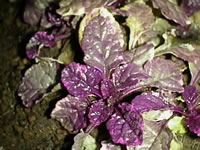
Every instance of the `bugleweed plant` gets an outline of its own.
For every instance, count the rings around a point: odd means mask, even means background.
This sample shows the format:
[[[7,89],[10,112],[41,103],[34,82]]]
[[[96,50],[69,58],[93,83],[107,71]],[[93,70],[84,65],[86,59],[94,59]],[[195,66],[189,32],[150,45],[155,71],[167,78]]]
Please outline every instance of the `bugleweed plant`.
[[[62,0],[58,3],[57,1],[51,1],[41,0],[36,3],[29,1],[26,5],[24,15],[24,19],[28,24],[41,26],[41,31],[36,32],[26,45],[26,54],[29,59],[35,60],[35,64],[26,71],[17,94],[21,97],[23,105],[30,108],[36,103],[42,100],[44,94],[51,91],[56,85],[61,84],[61,88],[66,88],[66,96],[57,102],[51,113],[52,119],[58,120],[66,130],[75,135],[74,142],[72,149],[77,150],[93,150],[97,149],[106,150],[120,150],[122,146],[129,150],[165,150],[172,149],[175,143],[181,150],[181,145],[176,140],[176,134],[184,134],[191,131],[200,137],[200,110],[198,107],[198,101],[199,95],[196,86],[200,76],[200,45],[199,40],[200,22],[199,18],[200,12],[200,2],[183,0],[180,5],[177,1],[161,0],[134,0],[130,1],[114,0],[101,0],[97,1],[87,0],[80,0],[70,1]],[[106,139],[98,140],[99,135],[94,137],[91,133],[95,130],[100,130],[105,127],[110,137],[105,136]],[[73,47],[79,47],[83,51],[83,61],[72,61],[74,55]],[[189,81],[183,81],[183,73],[188,72]],[[82,55],[78,50],[75,50],[76,57]],[[99,131],[98,134],[107,134]],[[79,35],[76,40],[74,35]],[[77,41],[76,46],[72,45]],[[185,102],[185,107],[181,104]]]

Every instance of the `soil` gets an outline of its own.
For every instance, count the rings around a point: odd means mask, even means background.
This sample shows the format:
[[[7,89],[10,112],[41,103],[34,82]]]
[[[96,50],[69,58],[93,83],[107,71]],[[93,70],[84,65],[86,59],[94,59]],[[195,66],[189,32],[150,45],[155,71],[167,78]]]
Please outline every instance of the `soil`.
[[[42,101],[43,102],[38,103],[31,108],[26,108],[21,104],[21,100],[17,95],[17,90],[24,72],[31,64],[31,62],[25,58],[25,44],[30,34],[38,29],[31,27],[23,22],[22,18],[24,2],[21,0],[16,1],[1,0],[0,11],[0,81],[0,150],[65,150],[63,149],[69,150],[73,140],[72,136],[67,136],[68,134],[66,130],[61,127],[57,121],[53,120],[49,117],[50,112],[49,107],[53,104],[62,96],[60,93],[55,92],[45,96]],[[200,144],[199,139],[190,135],[182,137],[178,137],[179,141],[183,141],[184,150],[200,150]]]
[[[68,149],[70,143],[65,140],[66,139],[67,131],[62,128],[59,123],[54,120],[50,119],[49,114],[49,107],[52,103],[52,99],[57,100],[61,95],[55,92],[51,94],[46,96],[41,103],[39,103],[30,109],[22,106],[20,99],[17,95],[17,90],[24,72],[31,63],[25,57],[25,43],[27,42],[28,36],[36,30],[35,28],[31,27],[23,22],[22,15],[24,3],[21,1],[10,2],[7,0],[1,0],[0,11],[0,52],[1,50],[0,57],[0,150],[51,150],[56,149],[54,150]]]

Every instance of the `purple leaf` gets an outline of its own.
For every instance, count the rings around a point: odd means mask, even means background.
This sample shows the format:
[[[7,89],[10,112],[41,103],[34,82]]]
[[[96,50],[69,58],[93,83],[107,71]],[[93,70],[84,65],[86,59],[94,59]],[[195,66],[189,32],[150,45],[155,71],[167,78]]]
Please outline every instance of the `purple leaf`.
[[[116,69],[112,75],[112,79],[115,86],[120,91],[127,89],[129,89],[129,88],[134,86],[140,81],[148,78],[149,76],[143,72],[142,68],[141,68],[135,64],[133,63],[130,63],[120,66],[117,68]]]
[[[135,147],[128,146],[127,149],[128,150],[169,150],[170,148],[170,143],[172,139],[173,136],[171,132],[167,129],[165,125],[166,121],[166,120],[161,121],[159,122],[144,120],[144,137],[142,145],[139,145]]]
[[[68,96],[64,98],[57,102],[57,103],[51,114],[51,117],[54,119],[58,120],[68,131],[72,132],[76,132],[83,128],[85,128],[87,125],[87,115],[86,113],[89,102],[84,98],[73,97],[69,95]]]
[[[74,96],[82,97],[86,97],[90,94],[94,94],[100,97],[101,97],[101,94],[99,85],[102,79],[102,73],[97,69],[91,66],[82,65],[74,62],[65,67],[62,72],[61,76],[61,80],[63,84],[70,94]]]
[[[132,145],[138,145],[142,143],[143,137],[143,120],[140,114],[136,111],[135,111],[133,107],[127,103],[122,103],[119,107],[120,111],[116,110],[115,112],[108,121],[106,125],[111,137],[113,142],[117,144]]]
[[[49,28],[53,26],[56,27],[61,27],[63,23],[63,21],[59,15],[57,14],[55,9],[52,8],[54,7],[50,7],[46,9],[45,13],[43,13],[40,23],[41,26],[47,28]]]
[[[197,90],[194,86],[190,85],[189,85],[184,88],[184,92],[182,93],[182,97],[183,97],[187,105],[187,107],[189,111],[193,111],[193,110],[197,104],[198,102],[198,94]]]
[[[135,109],[140,113],[147,112],[151,110],[158,110],[162,109],[169,108],[169,104],[165,103],[162,96],[160,92],[156,92],[153,91],[149,92],[143,92],[141,95],[137,96],[132,100],[132,104]]]
[[[21,98],[23,103],[26,107],[30,107],[41,98],[43,94],[47,92],[57,81],[56,76],[57,76],[57,72],[59,67],[57,63],[53,62],[50,62],[42,61],[37,64],[34,65],[26,71],[18,90],[18,94]]]
[[[199,136],[200,136],[200,110],[193,110],[193,113],[188,115],[187,117],[186,115],[185,122],[186,126],[188,127],[191,132],[193,132]]]
[[[189,16],[190,16],[195,12],[199,10],[200,10],[200,0],[182,0],[182,5],[186,14]]]
[[[48,33],[44,31],[39,31],[41,32],[36,32],[32,38],[31,38],[26,46],[26,54],[29,59],[33,59],[37,56],[39,55],[39,49],[40,49],[44,46],[48,47],[52,47],[56,45],[56,40],[54,35],[52,34],[48,34]]]
[[[153,86],[158,87],[165,90],[169,90],[175,92],[180,92],[180,94],[184,90],[182,86],[183,85],[182,74],[177,66],[173,62],[158,57],[156,58],[155,58],[151,61],[147,62],[144,67],[144,70],[148,75],[152,77],[153,78],[150,78],[141,82],[140,84],[143,85]]]
[[[103,17],[99,16],[97,16],[92,19],[89,23],[85,29],[83,38],[81,42],[81,46],[85,54],[84,60],[86,64],[95,66],[101,70],[107,77],[110,72],[110,70],[116,67],[121,63],[124,61],[123,49],[120,45],[119,33],[118,28],[115,27],[111,22],[111,21]]]
[[[160,8],[161,12],[167,19],[172,20],[177,23],[181,25],[182,26],[187,26],[188,24],[189,19],[185,13],[182,8],[175,3],[172,2],[168,0],[152,0],[153,6],[155,8]]]
[[[113,83],[108,79],[105,79],[101,81],[101,93],[104,99],[109,98],[107,97],[114,96],[115,97],[117,93],[117,92],[116,88],[115,88]]]
[[[113,111],[113,106],[108,106],[104,103],[106,102],[100,101],[97,102],[91,105],[90,109],[89,110],[88,119],[89,117],[90,123],[91,123],[95,126],[99,126],[101,123],[105,121],[109,118]]]

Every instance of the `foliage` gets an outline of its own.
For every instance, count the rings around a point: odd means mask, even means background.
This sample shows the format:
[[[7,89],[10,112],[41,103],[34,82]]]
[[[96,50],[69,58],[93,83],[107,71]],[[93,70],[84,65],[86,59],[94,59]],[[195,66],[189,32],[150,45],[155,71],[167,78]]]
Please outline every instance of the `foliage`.
[[[200,77],[200,70],[199,66],[200,58],[199,27],[196,23],[195,17],[188,17],[191,12],[188,9],[198,10],[190,6],[186,8],[186,0],[180,5],[175,1],[170,1],[152,0],[148,2],[145,0],[125,1],[117,0],[106,0],[94,1],[90,0],[82,1],[83,0],[67,1],[61,0],[58,4],[55,0],[51,2],[43,0],[38,2],[45,5],[42,9],[36,5],[30,5],[31,0],[26,6],[32,9],[25,8],[24,18],[26,22],[32,25],[39,25],[44,27],[44,30],[36,32],[30,39],[26,47],[26,53],[28,58],[36,61],[35,65],[28,69],[19,88],[18,93],[26,107],[31,107],[36,102],[57,83],[61,82],[63,86],[67,91],[68,95],[57,102],[51,113],[51,117],[61,122],[64,128],[72,133],[76,134],[72,148],[78,150],[86,149],[91,150],[99,148],[103,150],[121,149],[121,145],[125,145],[127,150],[138,150],[142,149],[155,150],[165,150],[170,149],[170,144],[174,134],[185,134],[185,125],[192,132],[200,136],[200,111],[198,107],[198,92],[195,86]],[[67,39],[74,40],[83,52],[83,60],[70,62],[64,61],[67,50],[63,51],[61,47],[75,47],[74,45],[66,46],[62,43]],[[187,67],[191,75],[189,86],[183,79],[183,71],[178,64],[174,63],[172,59],[168,59],[169,56],[179,58],[183,61],[188,63]],[[104,138],[102,142],[94,139],[97,138],[90,135],[93,129],[100,127],[106,127],[112,141]],[[181,95],[187,107],[182,107],[176,102],[177,96]],[[51,57],[41,55],[45,48],[56,53]],[[76,30],[79,36],[75,41],[73,35],[77,35]],[[183,117],[176,118],[177,113]],[[59,5],[58,9],[55,8],[55,3]],[[153,11],[158,11],[158,14],[154,14]],[[176,145],[174,141],[171,146]],[[70,45],[72,42],[65,42]],[[189,35],[192,40],[188,40]],[[101,142],[102,147],[99,146]]]

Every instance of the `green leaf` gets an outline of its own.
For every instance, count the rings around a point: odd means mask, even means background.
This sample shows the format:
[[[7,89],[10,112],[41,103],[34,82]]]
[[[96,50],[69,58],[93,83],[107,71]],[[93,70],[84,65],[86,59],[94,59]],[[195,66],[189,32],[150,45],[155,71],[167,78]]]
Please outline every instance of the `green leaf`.
[[[170,144],[170,150],[182,150],[182,144],[176,140],[174,139],[173,139]]]
[[[174,117],[173,118],[169,120],[168,125],[169,128],[173,133],[178,134],[185,134],[187,131],[184,125],[183,121],[184,117],[182,116],[183,117],[176,116]]]
[[[128,16],[126,20],[126,24],[130,29],[130,34],[129,39],[130,37],[129,44],[129,49],[134,48],[137,42],[137,41],[141,36],[144,33],[151,29],[155,18],[152,12],[152,10],[149,6],[142,3],[136,2],[125,5],[123,8],[120,9],[125,12],[126,12],[125,15]]]
[[[95,138],[94,138],[90,135],[88,133],[84,133],[82,132],[78,134],[74,137],[74,143],[72,147],[72,150],[96,150],[97,146]]]

